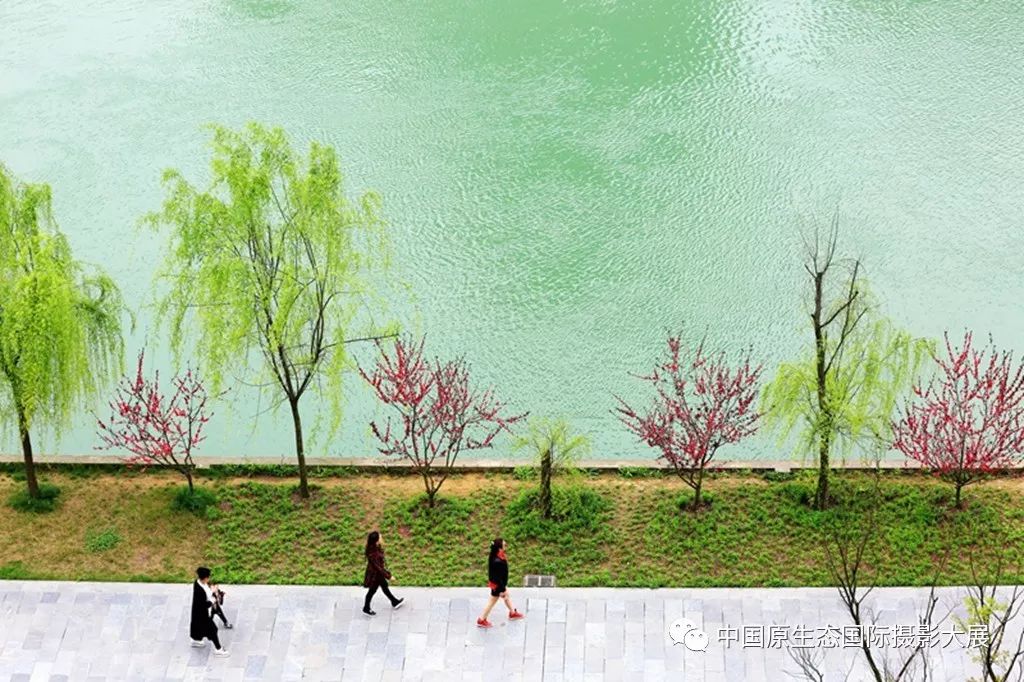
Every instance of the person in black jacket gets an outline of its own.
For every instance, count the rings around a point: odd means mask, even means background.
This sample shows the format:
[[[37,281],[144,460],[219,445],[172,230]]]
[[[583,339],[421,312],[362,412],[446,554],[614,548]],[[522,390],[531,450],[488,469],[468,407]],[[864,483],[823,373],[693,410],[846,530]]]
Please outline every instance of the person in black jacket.
[[[204,647],[204,639],[210,639],[214,646],[216,655],[227,656],[229,652],[219,643],[218,630],[213,619],[212,610],[216,599],[209,584],[211,573],[210,569],[206,567],[199,567],[196,572],[197,579],[193,584],[193,597],[191,610],[190,631],[191,642],[194,647]]]
[[[226,629],[233,629],[233,625],[228,620],[223,610],[223,605],[225,596],[225,592],[216,585],[211,582],[210,587],[214,598],[211,610],[211,617],[219,617],[222,621]]]
[[[378,531],[372,531],[368,536],[365,551],[367,566],[364,576],[364,587],[368,588],[364,603],[363,613],[369,616],[375,616],[376,612],[371,609],[371,599],[379,588],[390,601],[394,609],[399,609],[405,600],[397,598],[389,591],[388,581],[393,577],[387,569],[384,554],[382,539]]]
[[[487,618],[499,598],[504,600],[509,612],[509,620],[524,619],[524,615],[514,608],[511,602],[507,587],[508,583],[508,565],[505,552],[507,545],[503,539],[497,537],[491,545],[488,566],[488,585],[490,589],[490,599],[480,618],[477,619],[477,626],[483,628],[493,627],[491,622]]]

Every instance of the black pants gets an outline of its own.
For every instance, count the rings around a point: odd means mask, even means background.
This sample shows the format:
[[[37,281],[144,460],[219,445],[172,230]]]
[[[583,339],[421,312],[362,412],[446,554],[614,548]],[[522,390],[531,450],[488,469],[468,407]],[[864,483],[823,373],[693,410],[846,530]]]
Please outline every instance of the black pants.
[[[390,601],[393,606],[398,600],[390,591],[386,580],[382,580],[379,585],[375,585],[369,588],[366,595],[364,605],[364,611],[370,611],[371,601],[377,591],[378,587]]]
[[[228,625],[228,621],[225,615],[219,602],[214,602],[212,608],[211,621],[213,618],[213,616],[219,617],[226,627]]]
[[[221,649],[222,647],[219,639],[218,630],[211,615],[211,617],[205,629],[205,637],[211,641],[216,649]]]

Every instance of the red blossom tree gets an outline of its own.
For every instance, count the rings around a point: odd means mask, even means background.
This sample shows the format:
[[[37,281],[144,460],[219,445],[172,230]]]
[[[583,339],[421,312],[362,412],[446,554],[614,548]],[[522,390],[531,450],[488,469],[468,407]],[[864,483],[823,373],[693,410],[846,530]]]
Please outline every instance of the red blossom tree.
[[[669,463],[677,474],[695,491],[691,509],[700,509],[702,485],[705,471],[722,445],[734,443],[756,432],[760,415],[752,408],[758,393],[757,385],[762,371],[761,365],[752,367],[748,351],[736,368],[728,365],[724,352],[712,357],[706,353],[703,339],[690,356],[685,356],[680,336],[669,336],[667,354],[650,375],[638,377],[655,385],[656,398],[647,412],[638,412],[617,396],[619,406],[615,411],[627,428],[643,442],[660,451],[659,458]]]
[[[961,489],[991,471],[1010,468],[1024,456],[1024,363],[1014,364],[1011,352],[998,352],[992,342],[986,349],[977,350],[972,347],[972,335],[966,332],[961,349],[953,348],[946,334],[946,357],[933,356],[939,371],[926,388],[914,386],[914,397],[905,407],[902,417],[893,424],[894,447],[909,458],[917,461],[955,486],[955,507],[962,508]]]
[[[434,507],[436,494],[450,473],[460,452],[491,447],[494,439],[501,431],[510,431],[510,426],[527,415],[503,416],[506,405],[496,399],[492,388],[482,391],[471,389],[469,368],[463,359],[442,363],[436,359],[429,361],[423,357],[424,340],[397,339],[392,354],[377,340],[379,355],[373,372],[358,369],[381,401],[398,411],[397,425],[390,418],[382,425],[371,421],[372,431],[380,442],[379,450],[383,455],[407,460],[424,481],[429,506]]]
[[[192,452],[204,439],[203,430],[212,415],[205,410],[208,397],[205,387],[192,370],[187,370],[183,376],[175,376],[172,382],[175,391],[168,400],[160,389],[158,371],[151,381],[143,376],[144,353],[140,353],[135,377],[123,377],[110,404],[111,416],[108,422],[97,419],[99,434],[106,448],[125,450],[132,454],[123,461],[130,465],[159,465],[171,467],[186,477],[190,494],[194,492],[193,476],[195,468]]]

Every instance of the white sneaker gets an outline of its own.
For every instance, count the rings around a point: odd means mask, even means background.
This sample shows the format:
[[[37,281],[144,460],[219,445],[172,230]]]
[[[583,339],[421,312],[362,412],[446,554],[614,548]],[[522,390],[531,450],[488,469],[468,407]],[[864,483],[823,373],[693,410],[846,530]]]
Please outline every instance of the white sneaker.
[[[215,656],[225,657],[229,656],[229,652],[226,648],[222,648],[220,649],[215,649],[213,653],[214,653]]]
[[[196,640],[192,639],[191,642],[191,646],[197,648],[201,648],[205,647],[205,640]]]

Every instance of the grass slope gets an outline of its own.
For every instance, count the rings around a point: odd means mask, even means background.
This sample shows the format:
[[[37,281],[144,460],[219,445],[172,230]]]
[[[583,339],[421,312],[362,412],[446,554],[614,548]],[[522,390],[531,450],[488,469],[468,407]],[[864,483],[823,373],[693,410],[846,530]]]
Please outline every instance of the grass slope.
[[[559,518],[548,522],[532,511],[533,482],[510,474],[466,474],[452,477],[443,489],[439,508],[425,510],[415,477],[359,474],[319,479],[310,503],[301,503],[289,478],[223,477],[200,481],[219,499],[206,518],[170,509],[179,480],[167,473],[128,474],[105,471],[85,475],[51,472],[46,478],[62,488],[61,504],[50,514],[27,514],[0,506],[0,578],[182,581],[201,563],[213,566],[220,582],[238,583],[358,584],[363,574],[362,546],[368,529],[382,530],[389,564],[398,585],[484,585],[486,550],[492,536],[506,537],[514,582],[524,573],[554,573],[562,586],[813,586],[830,584],[819,538],[829,528],[857,529],[872,512],[881,532],[870,553],[880,584],[927,585],[938,557],[951,553],[941,583],[960,584],[970,581],[969,556],[982,557],[1008,547],[1011,571],[1004,582],[1024,582],[1018,567],[1024,556],[1024,481],[1019,478],[998,479],[966,490],[967,509],[950,511],[951,488],[924,475],[883,475],[878,499],[873,494],[873,479],[864,473],[839,473],[834,486],[840,505],[826,512],[811,511],[806,504],[815,483],[811,477],[776,480],[741,474],[718,474],[707,485],[711,506],[697,515],[678,511],[687,489],[675,478],[595,475],[562,486],[554,497]],[[5,500],[23,484],[8,474],[0,477],[0,498]]]

